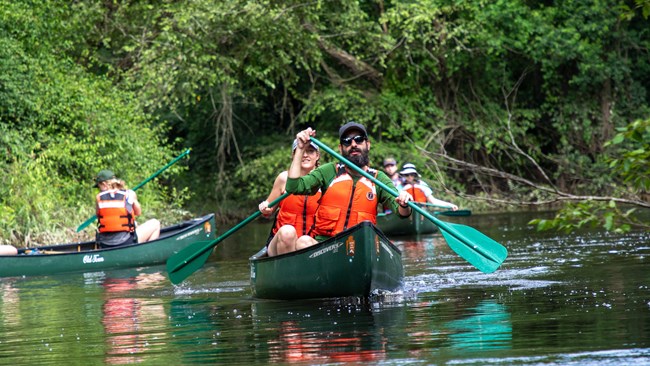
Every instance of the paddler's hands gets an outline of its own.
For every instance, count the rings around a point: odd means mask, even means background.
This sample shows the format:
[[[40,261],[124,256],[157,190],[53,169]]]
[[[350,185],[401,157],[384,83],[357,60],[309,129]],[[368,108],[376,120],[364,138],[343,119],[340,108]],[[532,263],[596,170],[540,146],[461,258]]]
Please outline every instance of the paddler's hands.
[[[310,140],[309,142],[311,136],[316,136],[316,131],[310,127],[300,132],[296,135],[296,138],[298,142],[297,147],[302,153],[302,150],[306,149],[310,142]]]
[[[413,198],[411,194],[406,191],[400,191],[398,196],[395,201],[399,204],[399,212],[401,216],[409,216],[411,213],[411,209],[409,205],[408,207],[408,202],[413,200]]]

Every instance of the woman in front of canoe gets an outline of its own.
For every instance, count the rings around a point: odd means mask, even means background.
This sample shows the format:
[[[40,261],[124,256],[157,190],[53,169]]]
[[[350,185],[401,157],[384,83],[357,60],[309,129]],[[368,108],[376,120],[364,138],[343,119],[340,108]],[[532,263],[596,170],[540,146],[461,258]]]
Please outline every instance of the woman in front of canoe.
[[[283,171],[277,176],[272,189],[267,199],[259,204],[259,211],[266,217],[270,217],[278,206],[279,208],[267,246],[269,257],[294,251],[296,250],[296,241],[299,236],[306,235],[314,223],[314,217],[321,194],[319,190],[315,195],[290,195],[275,206],[269,207],[269,203],[281,196],[285,191],[288,171]],[[300,175],[306,175],[319,165],[320,153],[319,148],[315,144],[311,144],[299,154],[300,162]],[[292,157],[296,155],[297,140],[294,140],[292,148]]]
[[[435,198],[431,189],[428,185],[420,180],[420,175],[417,171],[414,164],[408,163],[403,165],[399,173],[406,180],[402,189],[407,191],[412,195],[415,202],[425,203],[429,203],[436,206],[447,208],[449,208],[454,211],[458,210],[458,206],[452,203]]]
[[[102,170],[96,177],[96,186],[100,191],[96,197],[96,213],[98,220],[98,229],[96,240],[102,248],[109,248],[127,244],[144,242],[157,239],[160,234],[160,222],[155,219],[151,219],[140,225],[136,225],[135,218],[142,213],[141,206],[134,191],[126,189],[124,181],[117,179],[114,173],[109,170]]]
[[[381,205],[398,213],[400,217],[409,217],[412,209],[406,204],[413,199],[408,192],[402,190],[396,198],[380,187],[376,187],[374,183],[343,164],[328,163],[321,166],[304,176],[300,174],[300,161],[297,157],[310,145],[310,137],[316,135],[316,131],[308,128],[297,134],[297,145],[296,152],[289,170],[286,185],[286,191],[295,194],[308,194],[318,189],[324,190],[316,215],[314,227],[309,234],[299,238],[296,244],[297,249],[308,247],[337,234],[364,221],[369,221],[376,225],[377,206]],[[383,172],[370,168],[368,153],[371,146],[365,127],[355,122],[348,122],[339,128],[339,150],[341,155],[361,169],[374,176],[386,186],[391,187],[393,181]]]

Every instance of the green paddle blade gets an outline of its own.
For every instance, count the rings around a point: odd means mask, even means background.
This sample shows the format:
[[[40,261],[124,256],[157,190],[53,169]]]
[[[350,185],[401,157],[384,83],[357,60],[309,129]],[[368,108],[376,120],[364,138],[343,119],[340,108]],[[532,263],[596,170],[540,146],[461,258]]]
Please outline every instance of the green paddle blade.
[[[177,253],[173,255],[167,260],[166,268],[171,282],[175,284],[179,283],[203,266],[212,251],[212,248],[238,230],[262,214],[256,210],[253,214],[223,234],[219,237],[212,241],[204,241],[193,243]],[[287,197],[291,193],[286,192],[268,204],[271,208]]]
[[[504,246],[490,238],[474,228],[464,225],[446,222],[445,225],[453,228],[456,233],[450,230],[441,230],[442,234],[450,248],[459,255],[482,272],[487,273],[493,273],[503,262],[507,256],[507,250]]]
[[[203,266],[212,252],[212,248],[216,246],[212,241],[201,241],[192,244],[184,248],[176,254],[169,258],[166,264],[166,268],[169,275],[170,280],[173,284],[177,284],[181,282]]]
[[[477,230],[467,226],[445,222],[438,219],[414,202],[410,201],[408,204],[411,208],[434,223],[441,231],[449,246],[458,254],[483,272],[488,273],[495,271],[507,256],[507,249],[497,242],[481,233]],[[327,152],[343,162],[349,167],[365,177],[395,197],[399,195],[393,187],[389,187],[322,143],[317,139],[311,136],[310,140]]]

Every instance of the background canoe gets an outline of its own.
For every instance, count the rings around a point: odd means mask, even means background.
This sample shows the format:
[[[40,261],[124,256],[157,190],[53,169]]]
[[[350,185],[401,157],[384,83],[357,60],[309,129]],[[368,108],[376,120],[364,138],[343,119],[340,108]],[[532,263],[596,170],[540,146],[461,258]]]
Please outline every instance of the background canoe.
[[[437,226],[429,220],[413,209],[411,216],[407,218],[400,218],[397,213],[383,214],[379,214],[377,218],[377,226],[384,234],[394,236],[410,235],[429,234],[433,233],[437,231]],[[435,211],[431,208],[423,207],[432,213]]]
[[[269,299],[298,299],[344,297],[351,296],[366,297],[378,290],[392,291],[400,287],[403,277],[403,269],[400,250],[380,231],[369,222],[364,222],[345,231],[334,237],[302,250],[274,257],[267,257],[265,248],[250,258],[251,276],[251,284],[254,297]]]
[[[160,239],[140,244],[125,245],[108,249],[96,249],[96,242],[84,242],[20,249],[18,255],[10,256],[0,256],[0,277],[17,276],[49,275],[76,272],[89,272],[154,265],[165,263],[168,257],[196,241],[214,239],[215,223],[213,213],[205,216],[187,221],[161,229]]]

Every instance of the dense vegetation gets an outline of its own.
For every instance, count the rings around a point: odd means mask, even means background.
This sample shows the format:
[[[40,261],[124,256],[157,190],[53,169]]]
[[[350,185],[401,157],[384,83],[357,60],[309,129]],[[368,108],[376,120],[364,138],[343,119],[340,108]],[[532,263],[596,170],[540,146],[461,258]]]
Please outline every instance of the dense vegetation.
[[[240,0],[46,1],[0,0],[0,142],[5,155],[0,161],[0,238],[14,244],[70,239],[77,225],[92,215],[92,178],[101,168],[110,167],[133,187],[189,146],[192,150],[191,160],[176,165],[138,192],[147,216],[158,217],[166,224],[192,214],[215,211],[225,217],[250,213],[268,191],[276,174],[287,166],[293,134],[307,125],[316,128],[323,142],[336,146],[335,132],[341,123],[353,119],[369,126],[373,143],[372,160],[376,165],[386,154],[417,165],[441,197],[469,208],[496,209],[569,202],[554,220],[539,222],[540,226],[570,229],[591,222],[616,230],[639,224],[625,207],[649,207],[650,111],[650,0],[457,2],[445,0],[300,1]]]

